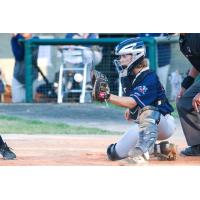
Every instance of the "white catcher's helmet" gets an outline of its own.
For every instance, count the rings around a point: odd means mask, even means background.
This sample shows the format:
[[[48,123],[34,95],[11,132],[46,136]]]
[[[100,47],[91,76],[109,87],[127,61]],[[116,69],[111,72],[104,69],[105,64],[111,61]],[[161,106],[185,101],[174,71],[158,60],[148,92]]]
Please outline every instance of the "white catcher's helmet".
[[[127,66],[122,66],[119,59],[116,59],[115,58],[114,63],[120,76],[122,77],[130,75],[132,72],[133,68],[140,64],[144,59],[146,54],[146,49],[144,43],[141,39],[137,38],[129,38],[131,39],[127,39],[118,44],[115,48],[115,55],[119,56],[121,55],[130,54],[132,55],[132,59],[131,63]]]

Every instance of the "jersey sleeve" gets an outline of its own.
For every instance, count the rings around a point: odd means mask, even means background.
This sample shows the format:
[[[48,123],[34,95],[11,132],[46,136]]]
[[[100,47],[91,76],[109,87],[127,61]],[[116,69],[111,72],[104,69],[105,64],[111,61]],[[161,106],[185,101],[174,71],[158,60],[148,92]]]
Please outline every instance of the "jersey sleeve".
[[[156,77],[157,76],[150,76],[148,77],[147,77],[131,90],[130,97],[131,97],[137,102],[138,106],[142,108],[148,105],[152,105],[156,100],[158,95],[157,92],[157,86],[159,83]]]

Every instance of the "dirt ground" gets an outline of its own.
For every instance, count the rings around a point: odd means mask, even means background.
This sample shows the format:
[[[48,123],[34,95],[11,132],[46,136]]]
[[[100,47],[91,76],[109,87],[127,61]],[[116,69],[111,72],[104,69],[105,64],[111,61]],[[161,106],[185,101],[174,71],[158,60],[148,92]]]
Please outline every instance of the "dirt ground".
[[[112,162],[107,159],[106,150],[108,145],[117,141],[120,136],[83,135],[72,136],[68,135],[38,135],[6,134],[2,136],[5,139],[9,146],[13,148],[17,155],[17,159],[13,161],[6,161],[0,158],[0,166],[58,166],[124,166],[134,165],[124,160]],[[114,109],[111,107],[105,107],[104,105],[86,104],[0,104],[0,114],[20,117],[26,119],[34,119],[44,121],[62,123],[81,126],[101,128],[106,130],[119,131],[123,133],[126,130],[130,128],[130,124],[125,121],[123,117],[123,110]],[[169,166],[178,165],[200,165],[200,157],[183,157],[178,154],[177,161],[158,161],[153,158],[148,165],[171,165]],[[177,128],[175,133],[170,139],[170,141],[178,145],[178,152],[186,147],[187,145],[178,119],[176,119]]]
[[[106,154],[106,149],[109,144],[115,142],[120,136],[98,136],[94,135],[86,136],[85,135],[79,136],[63,136],[31,135],[3,135],[9,145],[13,148],[17,155],[17,159],[10,161],[0,159],[0,166],[135,166],[126,160],[116,161],[108,161]],[[178,155],[178,156],[176,161],[159,161],[153,157],[147,165],[152,166],[167,166],[165,165],[175,166],[179,165],[184,166],[191,166],[200,165],[200,161],[199,157],[185,157]],[[176,143],[178,146],[178,152],[185,147],[185,143],[183,139],[177,139]]]

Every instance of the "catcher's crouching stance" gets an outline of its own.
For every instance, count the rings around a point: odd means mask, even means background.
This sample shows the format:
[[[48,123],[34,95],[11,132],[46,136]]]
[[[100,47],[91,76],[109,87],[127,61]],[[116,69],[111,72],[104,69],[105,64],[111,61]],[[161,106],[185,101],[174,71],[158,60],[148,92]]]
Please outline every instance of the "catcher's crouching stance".
[[[117,45],[115,49],[115,54],[119,56],[119,59],[113,60],[117,68],[121,82],[123,91],[123,96],[117,96],[110,93],[110,91],[107,78],[101,74],[97,74],[93,90],[93,95],[94,99],[101,102],[108,101],[113,104],[128,108],[125,112],[125,120],[133,120],[132,127],[121,137],[117,143],[109,145],[107,152],[108,158],[113,161],[123,159],[128,157],[134,163],[142,163],[148,161],[151,155],[154,154],[160,160],[176,160],[176,146],[166,141],[162,141],[156,145],[156,140],[165,140],[173,134],[175,127],[174,118],[170,115],[173,110],[166,97],[165,92],[155,72],[150,70],[145,59],[145,48],[143,42],[137,38],[133,38],[124,41]]]

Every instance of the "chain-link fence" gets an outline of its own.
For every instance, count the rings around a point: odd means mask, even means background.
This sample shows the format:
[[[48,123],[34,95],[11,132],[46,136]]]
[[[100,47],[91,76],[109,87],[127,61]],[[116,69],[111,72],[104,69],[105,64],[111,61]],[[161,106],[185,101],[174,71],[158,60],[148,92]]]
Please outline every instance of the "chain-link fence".
[[[91,102],[91,84],[92,80],[88,80],[91,75],[92,68],[100,71],[108,77],[112,93],[117,94],[118,92],[118,75],[113,64],[114,50],[114,46],[125,38],[102,38],[100,39],[32,39],[24,41],[25,45],[25,54],[26,76],[26,101],[29,102],[58,102],[58,103],[71,101],[84,103],[85,102]],[[33,65],[32,60],[32,49],[38,47],[39,47],[38,62],[38,67]],[[33,67],[37,67],[39,72],[39,76],[37,80],[32,83],[32,71]],[[152,53],[152,49],[154,40],[149,38],[144,40]],[[152,65],[152,67],[155,66],[155,59],[150,58]]]
[[[118,94],[119,85],[118,82],[118,74],[113,64],[114,54],[114,48],[116,44],[125,39],[126,38],[111,38],[89,39],[57,39],[32,39],[25,41],[25,49],[26,53],[25,57],[26,67],[26,102],[59,102],[57,103],[65,102],[91,102],[91,89],[90,85],[92,80],[89,80],[89,72],[92,67],[105,74],[108,78],[112,94]],[[173,100],[172,96],[173,84],[180,88],[180,80],[177,84],[176,82],[178,74],[183,78],[188,70],[191,66],[187,59],[180,53],[178,42],[178,38],[174,37],[170,39],[164,38],[154,38],[151,37],[147,38],[142,38],[147,47],[147,55],[152,69],[157,70],[161,82],[165,79],[165,87],[167,94],[167,96]],[[39,77],[32,85],[31,76],[31,69],[32,65],[31,60],[31,49],[35,46],[39,46],[39,52],[38,57]],[[100,53],[98,54],[96,63],[94,63],[95,57],[95,50]],[[88,56],[90,61],[86,61],[85,51],[89,51]],[[81,94],[84,99],[81,100]]]
[[[157,72],[161,82],[166,90],[167,97],[172,101],[175,101],[176,96],[181,87],[181,83],[183,79],[191,66],[191,65],[188,60],[184,57],[179,48],[178,38],[177,36],[175,37],[168,38],[164,37],[159,37],[155,38],[156,40],[156,48]]]

